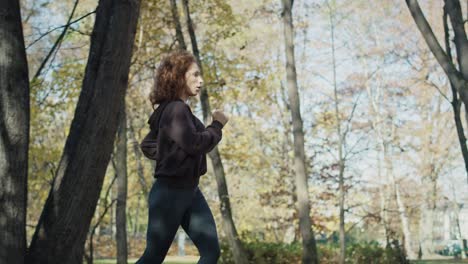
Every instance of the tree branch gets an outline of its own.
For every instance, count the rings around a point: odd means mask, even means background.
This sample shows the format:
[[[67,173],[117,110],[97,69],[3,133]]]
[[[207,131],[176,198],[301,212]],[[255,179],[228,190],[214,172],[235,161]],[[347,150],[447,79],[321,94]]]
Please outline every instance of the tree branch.
[[[407,5],[414,20],[418,28],[429,47],[431,51],[447,75],[450,80],[454,83],[457,88],[462,86],[465,82],[458,71],[453,64],[448,58],[446,54],[440,45],[434,34],[419,5],[417,0],[406,0]]]
[[[52,48],[42,62],[32,80],[33,83],[40,75],[45,65],[48,61],[49,59],[55,51],[59,46],[67,31],[70,25],[70,22],[76,10],[79,0],[75,0],[75,2],[71,13],[68,19],[67,23],[59,37],[57,39]]]
[[[449,15],[455,37],[454,37],[457,54],[457,58],[459,66],[460,71],[466,80],[468,77],[468,57],[464,54],[468,54],[468,42],[466,32],[465,32],[463,20],[460,3],[458,0],[445,0],[444,13],[447,13]]]
[[[44,37],[51,33],[52,32],[61,28],[63,28],[69,26],[78,22],[92,14],[96,13],[96,10],[95,10],[91,12],[90,12],[75,20],[71,22],[66,24],[52,29],[43,34],[37,39],[35,40],[30,44],[26,47],[26,50],[39,41]]]

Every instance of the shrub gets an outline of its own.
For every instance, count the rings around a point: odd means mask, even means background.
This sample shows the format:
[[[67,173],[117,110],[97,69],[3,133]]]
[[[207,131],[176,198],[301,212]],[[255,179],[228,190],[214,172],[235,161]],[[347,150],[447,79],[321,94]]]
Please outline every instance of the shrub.
[[[298,242],[291,244],[276,243],[257,241],[244,242],[244,245],[249,263],[254,264],[301,264],[302,244]],[[372,264],[404,264],[409,263],[406,259],[401,249],[397,243],[385,248],[381,247],[376,241],[371,242],[349,243],[346,249],[346,263],[355,264],[367,263]],[[319,263],[326,264],[338,263],[339,257],[339,245],[334,243],[327,244],[318,244]],[[221,256],[218,263],[223,264],[233,264],[234,262],[232,254],[227,243],[224,241],[221,242]]]
[[[256,241],[254,242],[250,242],[244,243],[244,245],[249,263],[256,264],[287,264],[300,263],[301,253],[302,250],[300,245],[296,243],[290,245],[281,243],[264,242]],[[231,252],[227,243],[223,242],[221,244],[221,257],[218,263],[223,264],[229,264],[234,263],[233,257]]]

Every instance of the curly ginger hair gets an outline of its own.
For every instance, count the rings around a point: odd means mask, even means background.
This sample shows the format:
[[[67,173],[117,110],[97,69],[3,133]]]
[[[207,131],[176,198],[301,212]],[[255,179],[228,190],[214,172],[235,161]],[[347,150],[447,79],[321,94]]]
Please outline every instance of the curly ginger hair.
[[[180,97],[187,88],[185,77],[185,74],[189,68],[193,63],[197,63],[196,59],[190,52],[183,50],[176,50],[178,51],[173,51],[163,57],[156,71],[154,81],[154,85],[148,99],[152,102],[153,110],[155,105],[167,100],[174,100]]]

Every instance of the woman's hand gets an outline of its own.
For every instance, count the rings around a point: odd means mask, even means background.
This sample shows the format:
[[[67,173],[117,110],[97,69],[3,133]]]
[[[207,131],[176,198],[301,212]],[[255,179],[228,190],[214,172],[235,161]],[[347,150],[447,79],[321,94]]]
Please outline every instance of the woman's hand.
[[[223,126],[227,123],[229,119],[228,116],[225,115],[223,111],[216,109],[212,112],[212,116],[213,120],[216,120],[223,124]]]

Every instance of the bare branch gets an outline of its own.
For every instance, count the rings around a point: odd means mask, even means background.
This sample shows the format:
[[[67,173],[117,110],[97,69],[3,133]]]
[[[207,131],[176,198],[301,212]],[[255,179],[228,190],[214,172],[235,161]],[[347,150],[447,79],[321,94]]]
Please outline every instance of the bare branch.
[[[72,19],[77,7],[79,0],[76,0],[73,7],[72,11],[68,19],[67,24],[58,38],[52,48],[42,62],[32,80],[33,83],[40,75],[44,67],[52,55],[59,46],[69,27],[71,19]]]
[[[62,28],[67,27],[78,22],[92,14],[96,13],[96,10],[90,12],[75,20],[66,24],[52,29],[43,34],[37,39],[35,40],[30,44],[26,47],[26,50],[39,41],[44,37],[48,35],[49,34],[54,31]]]
[[[461,76],[460,72],[456,69],[452,62],[448,59],[447,55],[444,51],[440,45],[433,32],[431,27],[425,17],[419,5],[417,0],[406,0],[407,5],[414,20],[418,28],[429,47],[432,52],[448,77],[454,83],[456,87],[461,87],[465,82]]]

